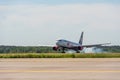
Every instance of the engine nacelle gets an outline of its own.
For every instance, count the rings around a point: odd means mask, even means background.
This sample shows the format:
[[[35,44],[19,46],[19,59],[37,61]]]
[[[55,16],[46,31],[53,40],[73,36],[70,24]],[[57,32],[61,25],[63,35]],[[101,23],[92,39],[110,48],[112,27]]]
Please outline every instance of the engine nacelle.
[[[83,48],[84,47],[80,46],[79,45],[78,50],[83,50]]]
[[[56,46],[52,48],[54,49],[53,50],[57,51],[58,47]]]

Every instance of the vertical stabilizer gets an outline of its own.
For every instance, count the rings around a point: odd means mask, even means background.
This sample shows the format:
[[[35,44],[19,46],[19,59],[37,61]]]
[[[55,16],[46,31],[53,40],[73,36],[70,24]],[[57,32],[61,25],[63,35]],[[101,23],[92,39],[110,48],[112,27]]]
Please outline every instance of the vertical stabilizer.
[[[79,44],[82,45],[83,41],[83,32],[82,32],[80,37]]]

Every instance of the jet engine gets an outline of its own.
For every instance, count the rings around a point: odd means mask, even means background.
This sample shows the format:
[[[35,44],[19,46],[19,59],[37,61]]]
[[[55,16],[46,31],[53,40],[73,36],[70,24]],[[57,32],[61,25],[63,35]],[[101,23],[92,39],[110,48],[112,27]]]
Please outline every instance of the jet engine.
[[[56,45],[55,47],[54,45],[53,50],[57,51],[58,47]]]
[[[84,47],[80,46],[79,45],[78,50],[83,50],[83,48]]]

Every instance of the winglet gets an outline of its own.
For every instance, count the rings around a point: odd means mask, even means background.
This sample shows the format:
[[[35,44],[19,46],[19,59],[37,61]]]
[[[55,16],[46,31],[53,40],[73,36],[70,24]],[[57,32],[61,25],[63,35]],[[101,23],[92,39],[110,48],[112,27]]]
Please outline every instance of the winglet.
[[[82,32],[80,37],[79,44],[82,45],[83,41],[83,36],[84,32]]]

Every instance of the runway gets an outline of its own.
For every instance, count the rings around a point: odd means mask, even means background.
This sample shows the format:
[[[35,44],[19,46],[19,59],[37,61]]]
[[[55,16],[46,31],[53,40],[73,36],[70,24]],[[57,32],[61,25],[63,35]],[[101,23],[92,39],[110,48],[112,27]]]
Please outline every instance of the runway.
[[[82,58],[84,59],[76,58],[75,59],[69,58],[51,58],[43,59],[37,58],[39,59],[32,59],[28,58],[26,59],[0,59],[0,80],[120,80],[120,58]]]

